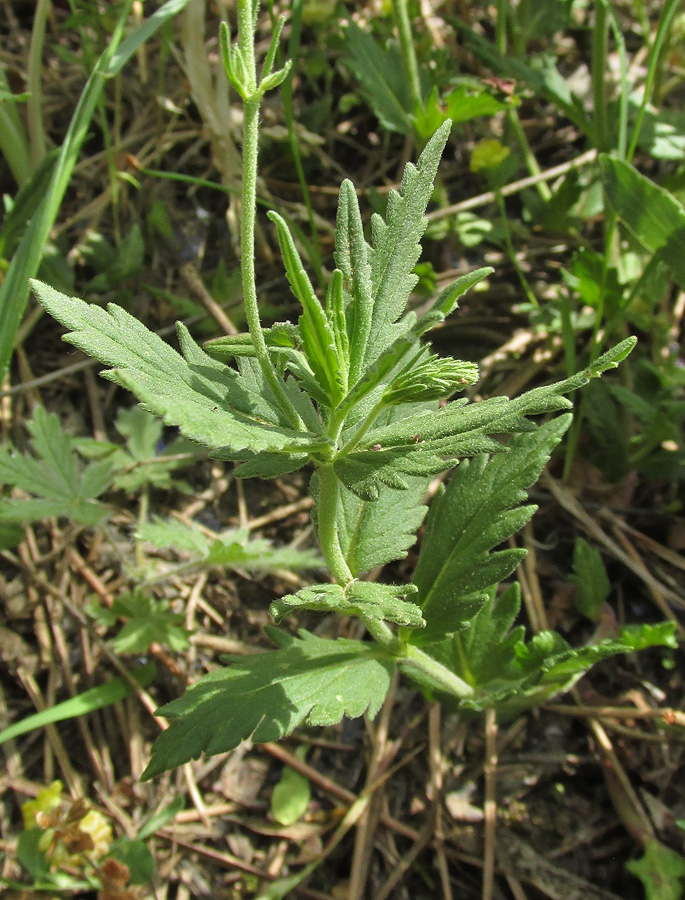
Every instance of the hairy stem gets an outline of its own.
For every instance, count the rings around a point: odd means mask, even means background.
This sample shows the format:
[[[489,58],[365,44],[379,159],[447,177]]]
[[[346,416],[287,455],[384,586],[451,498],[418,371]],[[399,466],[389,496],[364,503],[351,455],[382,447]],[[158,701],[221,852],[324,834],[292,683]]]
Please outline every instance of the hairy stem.
[[[256,195],[259,125],[259,112],[261,97],[257,84],[254,48],[254,23],[251,0],[243,0],[239,4],[239,28],[238,43],[242,56],[245,74],[244,82],[246,93],[244,104],[243,157],[241,237],[241,270],[243,294],[246,317],[256,356],[264,376],[280,407],[296,430],[305,430],[303,422],[288,398],[282,381],[277,374],[270,359],[260,320],[256,287],[255,260],[255,237]]]
[[[407,0],[393,0],[393,5],[398,27],[402,56],[414,106],[420,106],[422,102],[421,89],[418,67],[414,43],[412,35],[407,6]]]
[[[421,681],[421,675],[425,676],[434,684],[435,688],[456,697],[463,698],[471,697],[475,694],[473,688],[450,670],[416,646],[408,644],[405,649],[405,657],[399,661],[402,669],[411,677],[413,671],[416,675],[418,680]]]
[[[337,582],[343,585],[349,584],[354,579],[341,548],[337,530],[337,515],[339,496],[339,482],[332,465],[321,465],[318,470],[319,483],[317,508],[318,520],[318,532],[319,542],[326,562],[330,571]]]

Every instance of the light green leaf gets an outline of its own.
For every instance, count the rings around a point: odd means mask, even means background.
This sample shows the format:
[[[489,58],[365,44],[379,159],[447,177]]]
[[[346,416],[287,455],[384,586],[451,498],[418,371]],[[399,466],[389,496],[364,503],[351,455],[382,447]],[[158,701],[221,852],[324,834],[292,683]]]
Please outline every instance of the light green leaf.
[[[659,255],[681,288],[685,288],[685,256],[682,249],[685,241],[685,209],[669,192],[638,172],[626,162],[603,155],[600,159],[603,183],[608,200],[623,223],[642,245],[652,253]]]
[[[577,537],[575,542],[573,564],[573,574],[570,580],[578,586],[574,601],[577,608],[582,614],[593,621],[597,622],[601,619],[603,606],[610,592],[610,582],[600,553],[597,549],[592,547],[581,537]]]
[[[184,614],[171,612],[168,600],[157,600],[139,589],[130,594],[126,594],[114,601],[110,610],[111,614],[128,620],[111,642],[113,649],[120,654],[145,654],[153,643],[158,643],[166,646],[174,652],[182,652],[189,647],[189,633],[182,625],[185,619]]]
[[[419,608],[404,598],[417,592],[414,585],[390,585],[356,580],[344,587],[337,584],[319,584],[302,589],[295,594],[286,595],[272,603],[270,609],[272,614],[277,621],[289,613],[298,610],[311,610],[321,612],[334,612],[343,616],[353,615],[376,621],[386,620],[412,628],[421,627],[425,624]]]
[[[311,798],[311,786],[309,780],[299,772],[289,766],[285,766],[281,777],[273,789],[270,800],[270,812],[276,822],[285,827],[292,825],[301,819],[306,812]],[[302,761],[306,761],[307,747],[301,744],[295,751],[295,756]]]
[[[179,325],[179,337],[186,359],[116,304],[110,304],[107,311],[76,298],[69,298],[46,285],[33,281],[34,290],[46,309],[71,331],[64,339],[113,368],[105,373],[105,377],[129,389],[148,410],[164,418],[166,424],[179,426],[184,435],[212,449],[288,451],[299,449],[303,451],[320,445],[322,438],[311,433],[295,431],[285,425],[280,412],[247,386],[238,374],[209,357],[191,339],[186,329]]]
[[[57,704],[47,709],[24,718],[0,732],[0,744],[47,725],[84,715],[110,705],[134,692],[134,687],[121,677],[117,677],[108,682],[87,690],[70,699]],[[131,671],[131,678],[145,688],[152,682],[155,672],[155,663],[149,662],[144,666]]]
[[[18,488],[30,494],[36,495],[36,499],[24,500],[2,498],[0,502],[0,522],[23,522],[49,517],[69,516],[72,520],[88,525],[94,524],[108,514],[107,507],[95,500],[110,486],[112,479],[112,463],[106,460],[83,466],[77,458],[73,441],[62,429],[56,415],[47,413],[42,407],[37,407],[28,425],[31,435],[34,454],[0,449],[0,483]]]
[[[342,396],[346,386],[342,383],[342,370],[336,354],[336,341],[328,320],[317,298],[310,280],[307,275],[292,237],[284,219],[274,211],[270,211],[267,216],[276,224],[280,248],[288,279],[294,294],[302,306],[303,313],[299,320],[298,327],[306,359],[329,400],[331,408],[337,405]]]
[[[138,538],[160,549],[174,548],[190,555],[187,567],[199,567],[222,566],[235,569],[254,571],[273,571],[279,569],[310,569],[321,566],[321,560],[315,551],[284,547],[274,547],[265,539],[251,538],[248,529],[233,529],[211,536],[196,524],[188,525],[172,519],[166,520],[157,519],[140,525],[137,534]]]
[[[365,239],[356,191],[351,181],[346,178],[340,188],[336,223],[335,246],[335,262],[342,274],[349,325],[349,383],[351,387],[355,386],[362,372],[371,325],[374,303],[371,284],[370,249]]]
[[[395,660],[378,647],[359,641],[321,639],[303,631],[297,639],[271,628],[269,634],[276,635],[281,649],[249,657],[231,658],[229,666],[206,675],[181,698],[161,708],[159,713],[173,718],[171,725],[153,744],[152,758],[142,777],[148,779],[199,756],[227,752],[249,737],[255,742],[275,741],[290,733],[303,722],[313,726],[336,724],[345,715],[356,718],[366,711],[371,718],[377,713],[387,693],[395,666]]]
[[[393,325],[404,310],[408,299],[419,278],[412,272],[421,254],[420,242],[427,225],[425,211],[431,197],[439,163],[450,132],[451,123],[447,121],[433,136],[424,149],[416,167],[411,162],[406,165],[399,193],[393,189],[389,194],[385,220],[376,213],[372,218],[373,249],[370,254],[372,294],[374,302],[370,333],[375,337],[366,344],[365,365],[372,363],[395,338]]]
[[[642,881],[645,890],[646,900],[682,900],[685,877],[685,858],[656,840],[646,843],[643,855],[639,860],[629,861],[625,866],[631,873]]]

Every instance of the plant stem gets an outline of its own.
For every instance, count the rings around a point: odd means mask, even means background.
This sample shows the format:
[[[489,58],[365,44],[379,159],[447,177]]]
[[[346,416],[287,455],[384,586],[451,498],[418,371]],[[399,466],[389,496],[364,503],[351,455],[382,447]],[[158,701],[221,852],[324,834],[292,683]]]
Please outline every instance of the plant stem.
[[[516,271],[527,299],[534,309],[539,310],[540,306],[538,301],[519,263],[513,243],[507,215],[505,202],[501,189],[497,186],[495,193],[503,225],[505,245],[508,255]]]
[[[591,74],[594,116],[594,122],[598,148],[601,152],[609,149],[607,114],[607,86],[608,36],[608,20],[606,0],[595,0],[594,8],[595,12],[595,20],[592,35],[592,70]]]
[[[402,56],[413,102],[416,108],[422,105],[421,87],[416,56],[407,7],[407,0],[393,0],[393,6],[397,22]]]
[[[317,506],[319,542],[326,562],[329,569],[336,581],[344,586],[350,583],[354,578],[342,551],[337,530],[337,518],[339,491],[339,483],[336,473],[331,465],[323,465],[318,468],[318,475],[319,481]]]
[[[405,656],[400,662],[401,667],[411,675],[412,670],[419,675],[425,675],[434,683],[435,687],[453,696],[462,698],[473,697],[474,689],[468,684],[436,660],[414,645],[408,644],[405,648]]]
[[[241,236],[241,269],[243,296],[247,322],[258,362],[279,406],[296,430],[305,430],[304,424],[287,396],[283,383],[275,371],[269,355],[260,320],[256,287],[255,252],[256,191],[259,131],[259,112],[261,97],[257,84],[255,58],[253,5],[251,0],[240,0],[238,10],[239,27],[238,42],[244,64],[246,97],[244,101],[243,158]]]

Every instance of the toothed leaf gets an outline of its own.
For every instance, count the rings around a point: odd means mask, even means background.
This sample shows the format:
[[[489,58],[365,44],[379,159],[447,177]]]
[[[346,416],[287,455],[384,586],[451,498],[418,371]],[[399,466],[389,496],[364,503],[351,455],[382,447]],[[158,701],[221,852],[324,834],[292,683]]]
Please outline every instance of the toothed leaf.
[[[420,610],[414,603],[407,601],[406,597],[418,592],[414,585],[389,585],[372,582],[354,581],[344,587],[337,584],[318,584],[303,589],[294,594],[286,595],[271,604],[270,610],[277,621],[287,614],[301,609],[323,612],[334,612],[346,616],[354,615],[377,621],[385,620],[413,628],[422,627],[425,623]]]
[[[520,549],[492,550],[526,523],[536,508],[532,506],[519,506],[526,498],[526,491],[538,478],[551,453],[570,423],[568,414],[544,424],[532,433],[513,437],[508,446],[508,452],[462,462],[455,471],[444,494],[433,501],[421,552],[413,580],[419,589],[418,602],[427,621],[427,627],[411,637],[415,643],[424,644],[439,641],[464,627],[473,616],[482,602],[482,594],[510,574],[526,553]]]
[[[52,517],[69,516],[73,521],[92,526],[108,514],[108,508],[96,499],[111,485],[115,471],[110,459],[83,465],[78,460],[73,439],[63,431],[56,415],[47,413],[42,407],[36,407],[28,426],[32,439],[33,454],[0,449],[0,484],[18,488],[35,496],[31,499],[0,498],[0,522],[26,522]]]
[[[313,726],[336,724],[344,716],[357,717],[366,712],[372,717],[376,715],[387,693],[395,666],[394,660],[379,647],[358,641],[321,639],[303,631],[297,639],[280,633],[278,640],[281,649],[246,657],[232,657],[228,666],[206,675],[182,697],[161,708],[158,712],[174,720],[153,745],[152,758],[143,776],[147,779],[204,754],[211,755],[230,751],[248,738],[258,743],[279,740],[303,723]]]
[[[227,447],[234,451],[305,451],[321,442],[321,437],[307,432],[297,432],[287,426],[279,410],[249,388],[241,375],[212,359],[194,343],[185,329],[179,325],[179,335],[185,358],[124,310],[112,303],[105,310],[76,298],[70,298],[41,283],[33,281],[32,286],[42,305],[71,332],[64,339],[112,368],[103,375],[129,389],[147,409],[163,418],[167,425],[178,425],[184,435],[212,449]]]

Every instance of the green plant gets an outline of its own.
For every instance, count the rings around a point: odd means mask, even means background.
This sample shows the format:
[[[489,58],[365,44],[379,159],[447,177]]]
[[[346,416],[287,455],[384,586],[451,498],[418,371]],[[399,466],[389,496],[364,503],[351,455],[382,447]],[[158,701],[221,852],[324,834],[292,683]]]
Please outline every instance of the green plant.
[[[155,743],[146,778],[201,755],[227,751],[249,736],[256,741],[274,741],[304,722],[319,726],[380,709],[394,672],[399,669],[454,710],[477,711],[492,707],[511,712],[567,689],[592,663],[615,654],[673,641],[671,625],[624,629],[616,638],[573,649],[559,635],[546,631],[525,643],[522,627],[512,627],[520,606],[517,585],[498,590],[525,552],[497,547],[531,518],[535,507],[521,504],[571,421],[568,414],[537,425],[529,418],[570,408],[565,396],[619,363],[635,345],[630,337],[574,376],[515,398],[497,397],[474,403],[450,397],[478,380],[474,363],[436,356],[422,338],[455,309],[459,297],[491,271],[483,269],[458,279],[440,295],[421,318],[406,306],[418,278],[413,274],[426,224],[425,211],[452,122],[445,122],[428,142],[417,165],[407,164],[400,191],[390,193],[385,220],[377,214],[371,220],[372,243],[367,243],[354,186],[347,180],[341,186],[337,217],[335,262],[323,305],[315,293],[284,219],[271,211],[289,283],[303,310],[298,322],[262,328],[255,285],[254,241],[259,109],[263,94],[286,78],[289,66],[273,71],[282,20],[275,29],[259,78],[254,53],[258,0],[240,0],[238,42],[232,47],[227,26],[222,26],[221,45],[227,76],[244,102],[241,248],[243,291],[249,334],[212,341],[206,353],[179,324],[180,354],[119,307],[99,308],[34,281],[33,288],[47,310],[70,330],[65,339],[109,366],[106,377],[132,391],[143,405],[219,458],[237,461],[237,476],[270,478],[311,465],[315,524],[323,556],[333,579],[282,598],[271,607],[278,618],[300,610],[334,611],[359,617],[374,641],[332,640],[268,628],[277,650],[239,659],[201,679],[186,695],[162,708],[174,721]],[[423,500],[430,479],[460,461],[449,483],[433,504],[415,575],[408,585],[363,581],[365,572],[405,556],[425,515]],[[236,369],[215,358],[236,359]]]
[[[154,876],[154,859],[145,841],[180,811],[183,802],[174,801],[151,817],[135,837],[113,837],[112,820],[101,811],[90,807],[85,799],[72,800],[63,797],[63,785],[58,780],[38,791],[37,797],[22,804],[24,827],[17,842],[16,859],[31,879],[32,889],[54,895],[97,890],[100,898],[114,900],[132,900],[137,894],[128,885],[142,885]],[[0,877],[0,883],[5,887],[23,892],[27,885]]]
[[[17,178],[32,198],[25,221],[25,227],[0,287],[0,377],[4,375],[11,358],[14,342],[29,296],[28,279],[37,274],[53,226],[83,143],[87,136],[91,120],[108,78],[114,77],[147,39],[187,4],[189,0],[169,0],[123,41],[124,29],[133,0],[125,0],[106,49],[98,59],[87,81],[56,157],[49,156],[33,173],[27,172]],[[5,136],[13,139],[12,157],[26,159],[25,139],[15,126],[21,125],[11,102],[0,107],[0,126],[10,123],[11,134],[0,127]],[[4,74],[0,72],[0,100],[7,100]],[[40,3],[41,16],[47,5]],[[42,41],[33,41],[36,47]],[[9,153],[3,145],[0,150]]]

